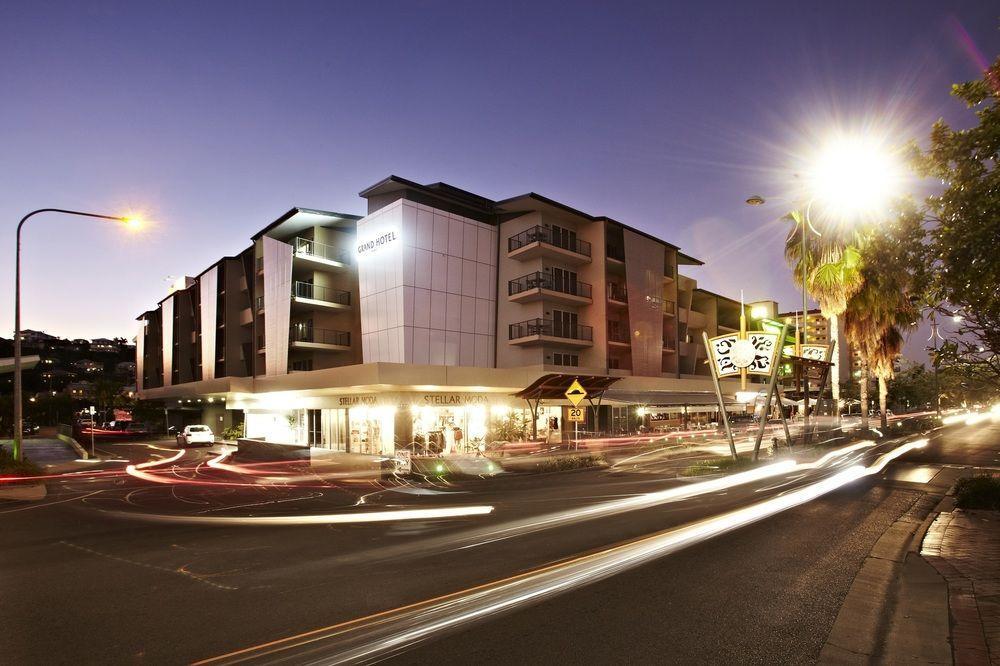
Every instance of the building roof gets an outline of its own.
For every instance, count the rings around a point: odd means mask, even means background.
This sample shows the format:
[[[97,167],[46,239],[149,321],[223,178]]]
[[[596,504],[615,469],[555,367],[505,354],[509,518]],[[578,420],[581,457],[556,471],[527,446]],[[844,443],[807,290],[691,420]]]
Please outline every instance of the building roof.
[[[584,388],[589,398],[600,397],[613,384],[620,380],[620,377],[602,376],[591,376],[553,373],[541,376],[526,388],[514,394],[514,397],[539,400],[544,399],[567,399],[565,394],[574,381],[578,381]]]
[[[456,206],[473,210],[481,216],[486,215],[498,217],[514,217],[530,211],[546,211],[566,214],[592,221],[601,221],[619,225],[644,237],[675,250],[680,250],[677,246],[653,235],[604,215],[595,216],[555,200],[534,192],[530,192],[496,201],[441,182],[425,185],[394,175],[390,176],[361,191],[359,195],[365,198],[369,198],[388,194],[402,190],[408,190],[448,202]],[[678,262],[684,265],[703,265],[701,261],[678,251]]]
[[[315,225],[359,220],[362,216],[298,207],[294,207],[288,211],[250,238],[255,241],[264,236],[270,236],[279,231],[283,235],[291,235]]]

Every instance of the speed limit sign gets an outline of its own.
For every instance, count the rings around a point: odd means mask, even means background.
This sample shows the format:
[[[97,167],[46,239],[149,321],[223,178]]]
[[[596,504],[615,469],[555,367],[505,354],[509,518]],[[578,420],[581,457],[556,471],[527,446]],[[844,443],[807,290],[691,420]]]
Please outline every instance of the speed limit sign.
[[[568,408],[568,413],[567,420],[571,422],[585,422],[585,413],[584,408],[574,407]]]

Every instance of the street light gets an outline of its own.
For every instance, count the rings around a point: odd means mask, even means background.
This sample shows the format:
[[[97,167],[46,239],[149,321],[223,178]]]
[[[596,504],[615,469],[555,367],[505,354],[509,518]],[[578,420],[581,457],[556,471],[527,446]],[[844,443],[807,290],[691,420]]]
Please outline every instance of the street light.
[[[803,263],[802,288],[802,344],[807,343],[808,283],[807,259],[808,253],[808,228],[819,234],[813,226],[810,214],[814,204],[824,218],[842,224],[874,219],[888,208],[893,197],[897,195],[904,180],[904,171],[895,152],[886,139],[869,134],[855,134],[844,132],[835,132],[830,134],[804,170],[805,198],[804,212],[796,222],[802,224],[801,259]],[[808,423],[809,398],[808,377],[804,374],[804,428]],[[766,201],[761,195],[754,195],[744,200],[749,206],[762,206]],[[832,388],[835,400],[839,394],[839,380],[835,375]]]
[[[128,229],[137,230],[142,226],[141,218],[136,216],[114,216],[55,208],[43,208],[31,212],[23,217],[18,224],[16,230],[15,296],[14,364],[14,422],[13,457],[20,462],[22,458],[23,430],[21,360],[20,292],[21,232],[26,221],[34,215],[46,212],[92,218],[123,223]]]

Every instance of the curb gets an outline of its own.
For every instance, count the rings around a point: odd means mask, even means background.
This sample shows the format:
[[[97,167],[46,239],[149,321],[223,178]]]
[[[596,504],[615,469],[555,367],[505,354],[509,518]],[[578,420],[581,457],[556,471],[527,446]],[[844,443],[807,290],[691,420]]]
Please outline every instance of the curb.
[[[44,499],[47,494],[47,489],[44,483],[33,483],[35,484],[16,485],[4,488],[0,488],[0,500],[27,501],[38,501]]]
[[[914,566],[912,545],[926,532],[925,523],[942,496],[938,495],[924,494],[899,518],[890,525],[877,540],[852,583],[818,658],[818,664],[868,664],[878,661],[883,647],[883,638],[895,627],[891,627],[891,612],[899,594],[899,579],[906,568]],[[939,663],[932,659],[925,660],[917,659],[911,663]],[[947,638],[947,624],[945,624],[945,641]]]
[[[91,458],[90,454],[72,437],[61,434],[57,434],[57,438],[72,447],[76,451],[80,458],[86,460]]]

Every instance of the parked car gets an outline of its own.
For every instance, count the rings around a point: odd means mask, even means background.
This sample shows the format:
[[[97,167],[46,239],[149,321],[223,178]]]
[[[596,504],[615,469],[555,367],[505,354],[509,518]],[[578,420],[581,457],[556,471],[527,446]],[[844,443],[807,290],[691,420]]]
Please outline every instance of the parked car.
[[[31,436],[35,435],[39,432],[40,428],[37,424],[25,419],[26,420],[22,420],[22,436]]]
[[[185,427],[183,431],[177,435],[176,441],[178,447],[182,447],[191,446],[199,444],[212,445],[215,440],[214,432],[207,425],[191,425]]]

